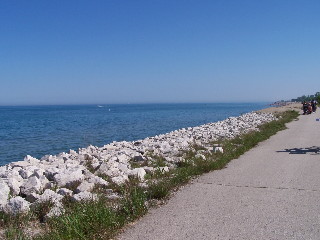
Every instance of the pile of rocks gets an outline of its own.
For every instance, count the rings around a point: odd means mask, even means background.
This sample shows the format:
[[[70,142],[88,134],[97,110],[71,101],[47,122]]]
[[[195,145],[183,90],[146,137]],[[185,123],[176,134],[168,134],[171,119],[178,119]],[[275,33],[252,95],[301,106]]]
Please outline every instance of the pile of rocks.
[[[7,213],[13,214],[30,211],[30,207],[49,201],[53,202],[53,207],[47,216],[59,215],[63,212],[62,199],[68,195],[73,201],[94,200],[98,196],[91,191],[98,185],[107,188],[110,183],[121,184],[128,180],[129,176],[137,176],[142,182],[146,173],[151,173],[157,170],[166,171],[176,166],[176,163],[182,161],[181,152],[187,149],[192,145],[208,146],[210,142],[223,138],[232,138],[240,134],[255,130],[260,125],[277,119],[271,114],[251,112],[237,117],[231,117],[223,121],[178,130],[133,142],[113,142],[102,147],[89,146],[81,149],[77,152],[71,149],[69,153],[61,153],[54,156],[48,154],[39,160],[28,155],[23,161],[16,162],[0,167],[0,208]],[[166,166],[160,168],[150,164],[160,155]],[[105,193],[111,198],[117,197],[111,189]]]

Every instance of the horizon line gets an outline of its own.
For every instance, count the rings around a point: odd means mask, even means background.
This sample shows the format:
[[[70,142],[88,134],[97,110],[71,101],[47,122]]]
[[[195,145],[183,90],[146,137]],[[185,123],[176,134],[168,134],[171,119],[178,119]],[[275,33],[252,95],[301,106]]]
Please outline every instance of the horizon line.
[[[132,102],[123,103],[125,102],[109,103],[55,103],[35,104],[14,104],[4,105],[0,104],[0,107],[22,107],[43,106],[89,106],[98,105],[96,106],[103,105],[135,105],[162,104],[231,104],[252,103],[265,103],[267,104],[281,101],[283,100],[279,100],[275,101],[225,101],[205,102],[134,102],[130,103]]]

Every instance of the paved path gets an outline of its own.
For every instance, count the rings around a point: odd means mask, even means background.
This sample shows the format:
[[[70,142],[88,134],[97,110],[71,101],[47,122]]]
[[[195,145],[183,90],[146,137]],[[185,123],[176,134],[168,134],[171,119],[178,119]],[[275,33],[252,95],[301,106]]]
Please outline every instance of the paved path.
[[[282,131],[277,134],[232,162],[225,169],[204,175],[182,189],[165,205],[156,209],[152,209],[147,215],[120,235],[118,239],[176,239],[243,239],[247,240],[268,239],[309,239],[320,240],[320,122],[315,120],[320,117],[319,111],[315,114],[299,117],[299,121],[294,121],[288,124],[289,129]]]

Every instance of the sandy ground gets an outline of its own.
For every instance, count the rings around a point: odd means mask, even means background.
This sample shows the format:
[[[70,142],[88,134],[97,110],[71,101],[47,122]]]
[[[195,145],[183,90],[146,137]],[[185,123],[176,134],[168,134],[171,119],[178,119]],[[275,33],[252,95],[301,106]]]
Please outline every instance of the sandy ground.
[[[261,111],[256,111],[258,112],[269,113],[277,113],[284,112],[290,110],[295,110],[300,112],[302,111],[301,107],[302,109],[302,104],[300,103],[291,103],[289,104],[284,106],[276,107],[272,107],[260,110]]]

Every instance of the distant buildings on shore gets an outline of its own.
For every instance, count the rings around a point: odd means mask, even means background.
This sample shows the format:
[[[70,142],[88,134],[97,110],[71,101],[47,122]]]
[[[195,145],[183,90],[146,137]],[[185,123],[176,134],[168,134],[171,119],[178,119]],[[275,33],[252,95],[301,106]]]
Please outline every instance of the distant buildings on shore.
[[[316,101],[319,102],[320,98],[320,92],[317,92],[313,95],[306,95],[308,96],[304,95],[302,96],[291,100],[291,101],[296,102],[310,101],[314,99],[318,100]]]

